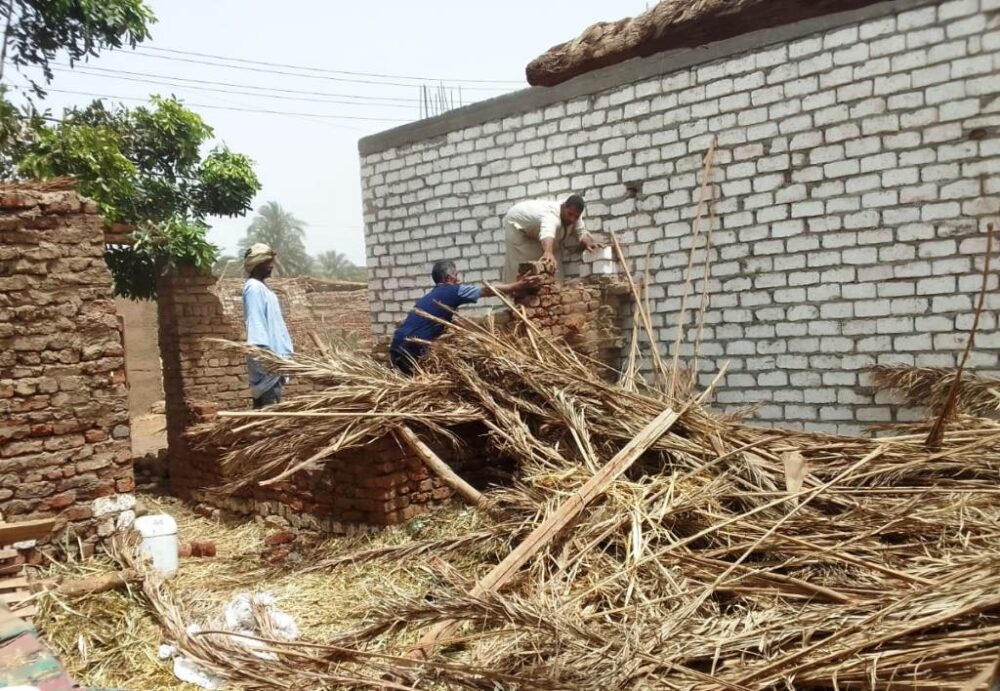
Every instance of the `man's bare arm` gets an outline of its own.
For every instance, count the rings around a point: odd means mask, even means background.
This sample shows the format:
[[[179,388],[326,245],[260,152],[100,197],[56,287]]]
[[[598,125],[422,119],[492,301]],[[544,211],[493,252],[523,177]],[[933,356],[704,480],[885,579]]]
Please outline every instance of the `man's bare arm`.
[[[499,293],[506,294],[525,292],[534,288],[540,283],[540,277],[536,276],[527,276],[512,283],[504,284],[497,284],[492,286],[484,285],[482,288],[482,297],[487,297],[494,296]]]

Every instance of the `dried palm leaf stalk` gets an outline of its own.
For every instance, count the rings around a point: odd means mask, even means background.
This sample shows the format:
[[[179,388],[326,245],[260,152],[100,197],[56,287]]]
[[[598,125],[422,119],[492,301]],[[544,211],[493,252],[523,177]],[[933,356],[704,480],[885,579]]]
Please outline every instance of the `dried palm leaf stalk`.
[[[959,411],[974,416],[996,415],[1000,410],[1000,379],[985,377],[966,372],[959,375],[955,368],[932,367],[917,367],[905,365],[874,365],[865,369],[875,388],[901,396],[905,404],[938,412],[944,407],[957,376],[961,378],[956,404]]]

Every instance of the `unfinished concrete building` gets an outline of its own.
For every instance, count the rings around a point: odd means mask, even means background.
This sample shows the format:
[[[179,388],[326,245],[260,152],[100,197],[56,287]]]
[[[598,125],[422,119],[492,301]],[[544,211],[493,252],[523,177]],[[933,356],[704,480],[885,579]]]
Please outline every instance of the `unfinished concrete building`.
[[[360,141],[373,325],[376,336],[386,336],[426,287],[428,266],[436,258],[455,257],[466,281],[497,280],[503,263],[502,214],[520,199],[584,194],[590,228],[617,234],[630,261],[649,277],[654,326],[662,342],[670,343],[681,302],[704,159],[714,140],[714,225],[697,242],[710,241],[709,301],[698,361],[704,378],[730,364],[715,401],[727,410],[761,402],[756,419],[812,429],[856,432],[866,423],[903,419],[914,411],[896,410],[867,390],[861,368],[871,363],[952,366],[968,335],[986,245],[985,224],[1000,212],[1000,31],[997,0],[896,1],[875,3],[809,3],[706,3],[677,15],[679,4],[664,3],[664,24],[645,34],[662,37],[618,53],[614,27],[596,27],[568,47],[583,54],[578,63],[536,62],[566,69],[551,82],[586,73],[552,87],[527,89],[366,138]],[[995,274],[971,365],[989,373],[1000,365],[996,312],[999,306]],[[574,260],[570,274],[587,275],[589,267]]]

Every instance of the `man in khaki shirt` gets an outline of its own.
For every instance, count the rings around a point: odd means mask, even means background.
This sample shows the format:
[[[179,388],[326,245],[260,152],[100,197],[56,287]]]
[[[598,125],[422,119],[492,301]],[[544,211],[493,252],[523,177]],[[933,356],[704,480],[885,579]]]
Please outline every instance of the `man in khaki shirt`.
[[[517,278],[519,264],[541,260],[558,278],[562,278],[562,249],[567,236],[572,234],[582,249],[592,251],[600,248],[587,231],[581,217],[586,203],[579,195],[572,195],[563,202],[543,200],[527,200],[514,205],[503,218],[506,250],[503,278],[504,282],[514,282]]]

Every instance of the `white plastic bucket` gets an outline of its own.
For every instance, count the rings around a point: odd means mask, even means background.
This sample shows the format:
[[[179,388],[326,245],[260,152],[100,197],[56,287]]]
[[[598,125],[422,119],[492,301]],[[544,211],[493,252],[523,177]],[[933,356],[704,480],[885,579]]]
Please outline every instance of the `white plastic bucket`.
[[[139,516],[134,523],[134,527],[142,537],[140,547],[143,552],[151,556],[154,567],[158,571],[166,576],[173,575],[178,569],[178,542],[176,521],[170,516],[165,514]]]

